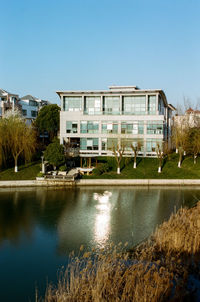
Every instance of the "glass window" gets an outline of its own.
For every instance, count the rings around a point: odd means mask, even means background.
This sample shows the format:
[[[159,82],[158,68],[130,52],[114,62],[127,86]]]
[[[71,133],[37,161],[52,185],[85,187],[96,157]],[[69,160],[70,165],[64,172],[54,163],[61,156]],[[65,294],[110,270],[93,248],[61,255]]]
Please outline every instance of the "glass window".
[[[152,122],[148,122],[147,125],[147,134],[163,134],[163,122],[157,121],[153,122],[155,121],[150,121]]]
[[[24,116],[28,115],[27,114],[27,110],[22,110],[23,117]]]
[[[78,123],[77,122],[67,121],[66,124],[66,133],[77,133],[78,131]]]
[[[84,114],[92,115],[101,114],[101,97],[97,96],[93,96],[95,97],[85,97],[84,100]]]
[[[66,111],[81,111],[82,109],[82,97],[76,96],[71,97],[71,96],[69,97],[64,97],[63,100],[63,110]]]
[[[151,115],[155,115],[156,113],[156,96],[148,96],[148,113]]]
[[[99,139],[97,138],[80,138],[80,150],[98,150],[98,143]]]
[[[160,95],[159,97],[158,107],[159,113],[160,115],[164,115],[165,111],[164,103],[162,98],[161,97]]]
[[[117,148],[118,141],[117,137],[116,139],[114,138],[103,138],[102,141],[102,150],[105,151],[109,150],[111,151],[114,149],[112,148]]]
[[[105,114],[116,115],[120,114],[120,97],[118,96],[107,96],[103,97],[103,113]]]
[[[37,111],[31,111],[31,115],[32,117],[36,117],[37,115]]]
[[[98,133],[99,131],[99,122],[95,121],[81,121],[81,133]]]
[[[29,106],[38,106],[38,105],[37,101],[29,100]]]
[[[141,139],[121,139],[121,145],[123,145],[124,146],[126,151],[131,151],[132,149],[131,145],[132,146],[134,146],[138,145],[139,142],[140,144],[140,152],[143,152],[144,150],[144,141]]]
[[[146,96],[124,96],[122,102],[122,110],[123,114],[130,115],[145,115],[146,113]]]
[[[109,134],[109,133],[113,134],[117,134],[118,132],[118,122],[103,122],[102,125],[102,133],[105,134]]]
[[[137,121],[133,123],[125,122],[121,123],[121,133],[124,134],[143,134],[144,132],[144,122],[142,121]]]
[[[157,147],[158,143],[160,147],[161,146],[162,148],[162,142],[161,140],[151,139],[152,140],[148,139],[147,138],[146,145],[146,152],[156,152]]]

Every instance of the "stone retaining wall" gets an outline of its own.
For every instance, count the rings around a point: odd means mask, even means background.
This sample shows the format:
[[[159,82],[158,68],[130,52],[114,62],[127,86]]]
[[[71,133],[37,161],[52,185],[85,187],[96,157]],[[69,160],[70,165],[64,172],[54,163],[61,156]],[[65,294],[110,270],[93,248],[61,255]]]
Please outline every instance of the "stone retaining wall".
[[[74,181],[56,180],[45,180],[39,179],[41,180],[33,180],[11,181],[0,181],[0,188],[24,187],[63,187],[70,186],[68,187],[77,186],[200,186],[200,179],[83,179]]]

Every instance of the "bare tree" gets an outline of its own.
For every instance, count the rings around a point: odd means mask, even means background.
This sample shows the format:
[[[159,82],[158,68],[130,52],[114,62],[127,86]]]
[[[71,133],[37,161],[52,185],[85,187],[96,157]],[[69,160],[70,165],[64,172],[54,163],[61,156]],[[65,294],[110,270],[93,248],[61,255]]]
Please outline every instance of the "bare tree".
[[[125,150],[125,145],[121,143],[122,144],[113,145],[113,151],[117,164],[117,174],[120,174],[121,173],[120,169],[121,165],[121,163]]]
[[[134,155],[134,163],[133,168],[136,169],[137,163],[137,157],[138,153],[141,149],[141,142],[138,141],[136,144],[132,144],[131,147],[133,151]]]
[[[163,161],[166,156],[167,155],[169,151],[168,144],[169,143],[165,142],[164,143],[163,142],[161,146],[158,142],[156,149],[157,156],[159,165],[158,166],[158,173],[161,173],[162,169]]]

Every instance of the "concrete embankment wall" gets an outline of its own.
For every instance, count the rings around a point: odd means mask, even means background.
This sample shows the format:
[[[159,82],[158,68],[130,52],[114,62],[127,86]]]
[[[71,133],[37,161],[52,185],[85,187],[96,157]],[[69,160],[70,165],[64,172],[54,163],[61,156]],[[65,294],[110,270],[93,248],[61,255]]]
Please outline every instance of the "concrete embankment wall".
[[[59,187],[90,186],[200,186],[200,179],[82,179],[80,180],[76,180],[75,182],[71,181],[53,180],[32,180],[10,181],[0,181],[0,188],[4,188],[25,187]]]

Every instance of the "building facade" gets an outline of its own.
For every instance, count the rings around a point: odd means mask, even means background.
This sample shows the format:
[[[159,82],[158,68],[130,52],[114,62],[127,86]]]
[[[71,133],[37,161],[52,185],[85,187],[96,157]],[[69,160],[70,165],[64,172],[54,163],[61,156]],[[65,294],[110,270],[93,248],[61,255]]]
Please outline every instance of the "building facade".
[[[60,142],[73,149],[78,150],[81,157],[91,156],[105,156],[113,155],[113,146],[121,145],[125,146],[125,155],[129,156],[133,153],[131,145],[135,145],[140,141],[141,149],[139,155],[144,156],[156,156],[156,148],[158,143],[161,147],[164,141],[168,141],[171,135],[171,126],[172,112],[175,108],[171,105],[169,105],[163,90],[158,89],[154,90],[142,90],[134,86],[112,86],[106,91],[56,91],[61,100],[60,125]]]
[[[25,118],[28,124],[31,124],[33,120],[35,120],[37,116],[40,109],[44,106],[49,104],[49,102],[44,100],[42,100],[32,96],[33,95],[27,95],[23,97],[21,97],[19,103],[20,103],[23,117]]]
[[[5,114],[7,110],[14,110],[16,109],[21,110],[21,107],[19,103],[19,95],[8,92],[7,91],[0,88],[0,118],[4,117]]]

